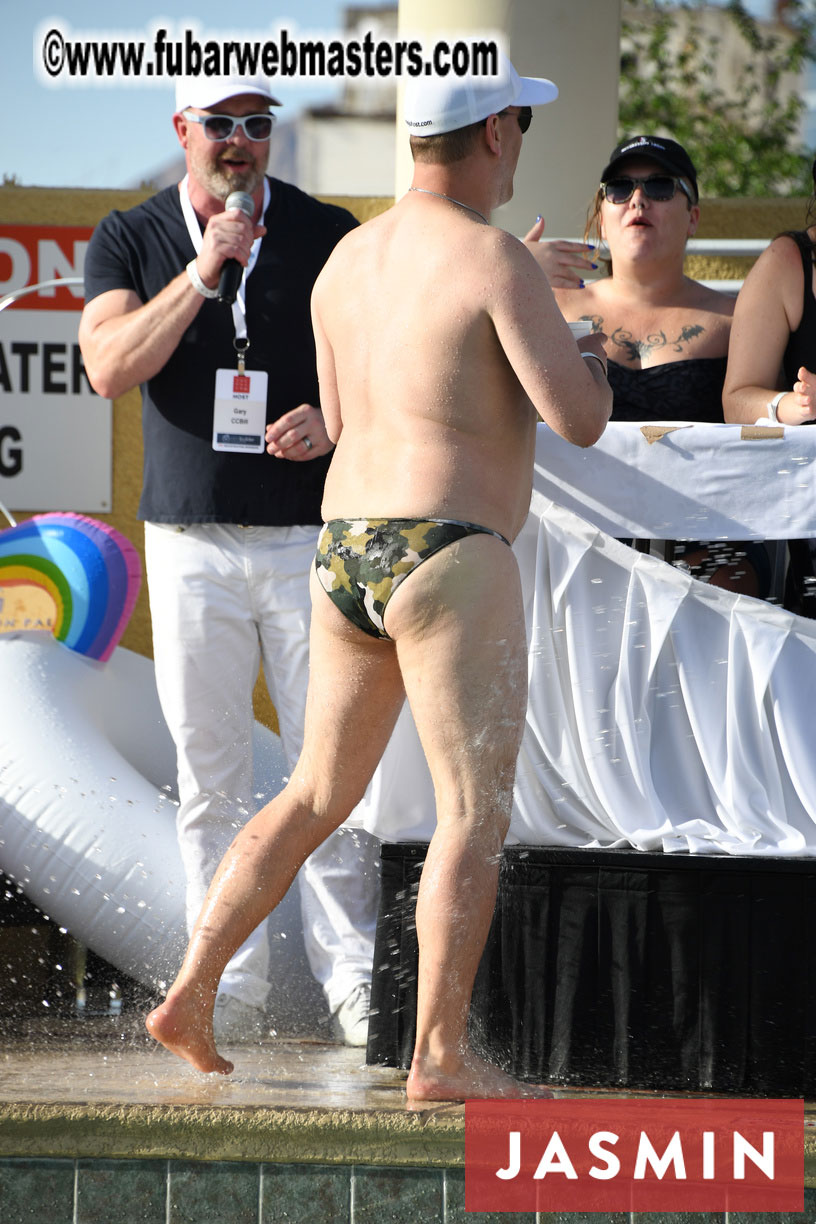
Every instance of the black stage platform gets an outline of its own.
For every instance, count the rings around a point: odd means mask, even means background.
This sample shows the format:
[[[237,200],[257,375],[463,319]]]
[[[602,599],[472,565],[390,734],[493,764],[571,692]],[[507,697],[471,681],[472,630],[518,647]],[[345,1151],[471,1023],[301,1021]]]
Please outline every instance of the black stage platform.
[[[717,856],[665,855],[635,851],[515,847],[504,851],[497,908],[474,992],[471,1025],[475,1038],[490,1056],[522,1079],[558,1084],[805,1097],[816,1096],[816,954],[812,937],[816,915],[816,860]],[[427,845],[405,843],[382,846],[382,896],[376,943],[367,1062],[407,1067],[415,1032],[417,948],[414,915],[417,888]]]

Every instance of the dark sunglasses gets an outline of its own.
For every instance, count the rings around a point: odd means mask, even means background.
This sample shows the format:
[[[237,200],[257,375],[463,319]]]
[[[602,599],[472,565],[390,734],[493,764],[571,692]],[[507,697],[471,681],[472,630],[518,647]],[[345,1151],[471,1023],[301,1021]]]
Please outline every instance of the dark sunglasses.
[[[520,108],[515,114],[522,134],[526,133],[531,125],[532,117],[532,107],[526,106]],[[514,113],[507,110],[503,110],[497,114],[501,117]]]
[[[621,176],[601,183],[601,190],[606,200],[613,204],[622,204],[630,201],[638,185],[642,188],[647,198],[653,201],[666,202],[674,198],[678,187],[692,204],[693,202],[690,192],[681,179],[673,176],[655,174],[642,178],[631,176]]]
[[[202,124],[205,136],[211,141],[217,142],[229,139],[238,127],[242,128],[247,138],[253,141],[265,141],[270,136],[275,117],[270,114],[255,114],[237,117],[214,114],[200,115],[186,109],[182,114],[186,120]]]

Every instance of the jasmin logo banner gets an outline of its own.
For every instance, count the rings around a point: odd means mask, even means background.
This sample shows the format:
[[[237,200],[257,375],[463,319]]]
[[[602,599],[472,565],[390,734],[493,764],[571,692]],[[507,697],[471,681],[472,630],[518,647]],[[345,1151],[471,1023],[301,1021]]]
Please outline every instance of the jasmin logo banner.
[[[802,1100],[594,1098],[466,1102],[466,1211],[802,1211],[804,1206],[804,1104]]]

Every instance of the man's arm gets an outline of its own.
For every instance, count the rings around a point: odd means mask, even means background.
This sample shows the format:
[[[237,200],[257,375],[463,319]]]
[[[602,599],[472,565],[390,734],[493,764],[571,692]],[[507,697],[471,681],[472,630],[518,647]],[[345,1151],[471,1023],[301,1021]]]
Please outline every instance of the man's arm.
[[[155,375],[167,362],[177,347],[183,333],[196,316],[204,299],[193,287],[187,275],[183,273],[172,281],[149,303],[143,304],[132,290],[116,289],[103,293],[84,307],[79,328],[79,341],[85,367],[91,384],[100,395],[113,399]]]
[[[106,398],[114,398],[154,376],[167,363],[206,299],[196,290],[185,270],[168,283],[153,299],[146,303],[131,289],[112,289],[91,300],[84,308],[80,322],[79,341],[87,374],[94,389]],[[216,288],[224,259],[234,258],[246,266],[254,237],[265,232],[264,226],[253,227],[252,222],[241,211],[235,209],[210,217],[203,235],[202,248],[195,261],[199,274],[207,288]]]
[[[606,359],[603,347],[603,335],[599,333],[581,339],[577,346],[557,305],[546,277],[524,245],[501,231],[496,231],[492,255],[494,267],[487,280],[494,290],[491,314],[499,341],[515,373],[541,419],[567,440],[579,446],[591,446],[601,435],[612,411],[612,392],[605,377]],[[581,351],[594,356],[586,359],[581,358]]]
[[[336,444],[342,431],[341,408],[338,391],[334,353],[323,327],[320,314],[321,283],[327,275],[325,269],[317,280],[312,294],[311,303],[312,324],[315,344],[317,369],[322,413],[327,433],[332,442]]]

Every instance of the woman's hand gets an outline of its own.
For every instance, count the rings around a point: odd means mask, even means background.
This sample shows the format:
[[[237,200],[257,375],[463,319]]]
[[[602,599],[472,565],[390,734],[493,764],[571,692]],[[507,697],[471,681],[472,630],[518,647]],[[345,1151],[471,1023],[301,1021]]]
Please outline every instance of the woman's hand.
[[[792,392],[781,401],[777,408],[777,417],[784,424],[801,424],[816,420],[816,374],[809,371],[804,367],[800,367],[797,380],[793,386]]]
[[[584,288],[584,277],[596,269],[597,265],[593,260],[595,248],[590,244],[566,240],[540,241],[546,224],[540,215],[531,229],[522,240],[531,252],[553,288],[572,289]]]

